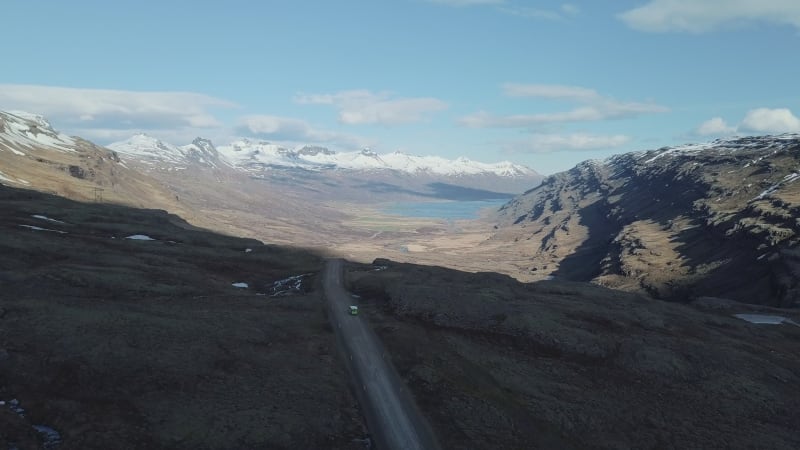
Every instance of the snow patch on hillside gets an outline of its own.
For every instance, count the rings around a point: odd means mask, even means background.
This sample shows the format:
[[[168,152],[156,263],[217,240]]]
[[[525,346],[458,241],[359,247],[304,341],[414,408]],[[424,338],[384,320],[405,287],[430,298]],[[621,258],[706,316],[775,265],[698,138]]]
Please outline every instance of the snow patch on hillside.
[[[3,144],[19,156],[24,156],[25,152],[19,151],[20,147],[24,148],[39,147],[54,147],[63,151],[74,152],[75,140],[69,136],[56,132],[42,116],[20,111],[0,112],[0,120],[4,126],[4,132],[0,134],[0,144]]]
[[[766,156],[770,154],[774,154],[783,150],[789,145],[793,145],[800,138],[800,134],[794,133],[789,133],[775,136],[737,137],[722,139],[718,139],[712,142],[687,144],[642,152],[635,152],[639,155],[639,159],[649,157],[644,163],[649,164],[654,162],[660,158],[670,156],[681,156],[711,150],[720,153],[730,153],[746,149],[759,148],[763,148]],[[751,162],[756,163],[764,157],[762,157]],[[749,167],[750,163],[744,167]]]

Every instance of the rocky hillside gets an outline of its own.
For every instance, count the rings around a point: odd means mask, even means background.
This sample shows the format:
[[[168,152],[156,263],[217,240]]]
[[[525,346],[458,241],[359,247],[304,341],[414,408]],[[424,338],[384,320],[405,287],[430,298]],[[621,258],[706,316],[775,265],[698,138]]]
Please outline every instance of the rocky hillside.
[[[177,212],[185,212],[171,191],[153,179],[127,166],[115,152],[80,138],[67,136],[53,129],[43,117],[24,113],[8,113],[0,111],[0,183],[11,186],[30,188],[78,200],[101,201],[162,208]]]
[[[491,273],[468,273],[440,268],[376,260],[373,265],[351,265],[347,275],[352,290],[360,296],[359,306],[384,343],[393,362],[437,433],[443,448],[464,449],[624,449],[747,448],[800,449],[800,415],[792,400],[800,395],[800,363],[796,351],[800,338],[800,312],[705,298],[689,305],[652,300],[640,294],[621,292],[586,283],[550,281],[523,284],[509,277]],[[781,316],[793,321],[778,325],[757,325],[736,317],[743,313]]]
[[[625,154],[602,161],[585,161],[569,171],[546,178],[541,185],[506,204],[500,211],[498,229],[494,239],[515,239],[530,258],[529,272],[573,280],[590,280],[609,287],[644,291],[658,298],[681,300],[707,295],[778,306],[798,306],[800,302],[800,234],[800,135],[783,135],[772,137],[749,137]]]

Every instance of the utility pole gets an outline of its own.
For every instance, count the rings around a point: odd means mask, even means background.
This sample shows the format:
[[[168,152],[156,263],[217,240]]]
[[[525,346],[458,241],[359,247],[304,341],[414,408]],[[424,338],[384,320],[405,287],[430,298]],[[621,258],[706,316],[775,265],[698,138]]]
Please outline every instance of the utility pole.
[[[93,187],[94,202],[98,203],[103,202],[103,189],[98,187]]]

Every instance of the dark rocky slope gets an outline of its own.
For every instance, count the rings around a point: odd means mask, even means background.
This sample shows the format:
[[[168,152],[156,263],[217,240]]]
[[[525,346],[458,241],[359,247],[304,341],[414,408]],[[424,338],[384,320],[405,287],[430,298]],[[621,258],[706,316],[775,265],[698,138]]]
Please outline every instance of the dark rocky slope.
[[[585,161],[569,171],[548,177],[543,184],[508,203],[501,209],[496,239],[516,239],[530,257],[530,271],[572,280],[593,281],[609,287],[644,291],[658,298],[684,300],[706,295],[724,297],[746,302],[779,306],[797,306],[800,298],[800,181],[800,135],[785,135],[774,137],[753,137],[619,155],[604,161]]]
[[[125,206],[81,203],[55,196],[0,186],[0,402],[0,448],[43,448],[42,436],[32,426],[45,425],[60,434],[60,449],[123,449],[364,448],[357,440],[367,435],[354,398],[350,393],[344,368],[338,361],[332,332],[325,317],[321,290],[315,289],[315,275],[304,276],[304,288],[290,295],[273,297],[272,283],[287,277],[318,272],[322,260],[310,252],[202,231],[163,211],[134,209]],[[155,240],[125,239],[139,233]],[[236,288],[232,283],[247,283],[248,288]]]
[[[440,268],[381,261],[372,266],[351,266],[348,276],[353,290],[359,294],[364,317],[372,321],[394,363],[437,432],[444,449],[622,449],[751,448],[794,449],[800,447],[799,416],[794,400],[800,397],[800,363],[795,352],[800,341],[800,328],[794,324],[755,325],[733,317],[737,313],[781,314],[799,321],[798,312],[708,299],[689,305],[655,301],[640,294],[621,292],[586,283],[551,281],[524,284],[506,276],[489,273],[467,273]]]

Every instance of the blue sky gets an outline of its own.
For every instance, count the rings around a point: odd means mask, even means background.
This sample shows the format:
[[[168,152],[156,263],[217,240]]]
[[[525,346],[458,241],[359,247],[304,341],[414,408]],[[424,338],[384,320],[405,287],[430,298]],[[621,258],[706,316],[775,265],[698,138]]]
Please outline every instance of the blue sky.
[[[793,0],[626,0],[613,1],[393,0],[152,1],[137,2],[12,0],[3,4],[3,63],[0,72],[0,109],[42,113],[57,129],[107,144],[143,131],[177,145],[200,135],[222,144],[241,136],[294,145],[313,143],[344,151],[369,146],[380,153],[399,150],[418,155],[463,156],[486,162],[510,159],[546,174],[568,169],[578,162],[623,152],[736,135],[800,132],[800,2]]]

